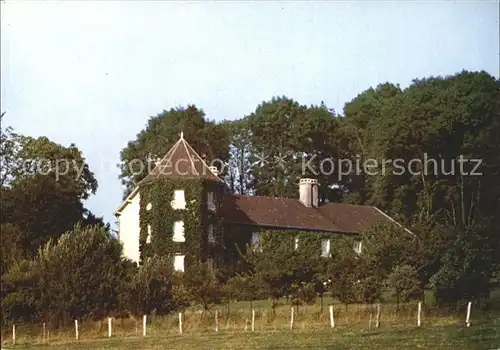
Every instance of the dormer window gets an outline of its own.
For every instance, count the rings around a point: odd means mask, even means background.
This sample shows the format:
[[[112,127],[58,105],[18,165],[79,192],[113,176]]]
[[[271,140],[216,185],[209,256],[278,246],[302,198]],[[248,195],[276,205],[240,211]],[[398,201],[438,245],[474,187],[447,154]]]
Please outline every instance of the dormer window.
[[[254,232],[253,234],[252,232],[251,242],[251,246],[254,252],[255,251],[262,251],[261,243],[260,238],[260,233],[256,232]]]
[[[214,230],[214,228],[212,224],[209,224],[207,230],[207,238],[209,243],[215,243]]]
[[[356,241],[355,243],[354,241],[353,247],[354,251],[359,255],[361,254],[362,250],[362,242],[360,241]]]
[[[184,229],[184,222],[182,221],[176,221],[175,223],[174,221],[173,232],[173,241],[176,242],[185,242]]]
[[[324,239],[322,240],[321,241],[321,257],[331,257],[330,246],[330,240],[328,239]]]
[[[216,207],[215,204],[214,196],[214,192],[207,192],[207,206],[208,210],[213,211],[214,211]]]
[[[185,209],[186,204],[184,190],[175,190],[174,193],[174,197],[171,203],[172,208],[176,210],[183,209]]]

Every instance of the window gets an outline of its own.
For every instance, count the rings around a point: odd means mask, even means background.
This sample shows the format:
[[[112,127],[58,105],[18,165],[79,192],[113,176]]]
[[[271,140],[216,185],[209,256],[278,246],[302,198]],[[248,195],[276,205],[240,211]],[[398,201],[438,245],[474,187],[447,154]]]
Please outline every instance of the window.
[[[151,243],[152,231],[151,225],[148,225],[147,228],[147,234],[146,243]]]
[[[175,255],[174,258],[174,270],[184,272],[184,260],[185,256],[183,255]]]
[[[330,240],[326,239],[323,239],[321,242],[321,256],[324,257],[331,257],[330,248]]]
[[[262,251],[260,239],[260,233],[255,232],[253,233],[252,234],[251,241],[251,245],[254,251]]]
[[[152,209],[152,203],[148,203],[146,207],[147,212],[148,211]]]
[[[207,192],[207,206],[208,210],[214,211],[215,209],[214,192]]]
[[[174,198],[171,203],[173,209],[185,209],[186,204],[184,190],[175,190],[174,193]]]
[[[213,229],[213,225],[211,224],[209,224],[207,230],[208,242],[211,243],[215,243],[215,239]]]
[[[182,221],[176,221],[175,223],[174,221],[173,234],[173,241],[178,242],[185,242],[184,229],[184,222]]]
[[[215,263],[213,258],[212,257],[208,257],[207,260],[207,265],[208,269],[213,270],[215,269]]]
[[[297,250],[299,245],[299,238],[297,237],[295,237],[294,245],[294,249]]]
[[[362,242],[360,241],[356,241],[355,243],[354,241],[353,248],[354,250],[358,255],[361,254],[362,250]]]

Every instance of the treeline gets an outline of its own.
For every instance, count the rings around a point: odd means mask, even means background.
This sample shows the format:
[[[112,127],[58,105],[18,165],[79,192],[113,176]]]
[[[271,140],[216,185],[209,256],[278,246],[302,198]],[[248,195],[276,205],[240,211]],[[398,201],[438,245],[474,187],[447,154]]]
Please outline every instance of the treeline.
[[[218,269],[213,278],[204,279],[201,272],[191,276],[186,272],[183,283],[175,283],[170,261],[155,259],[138,268],[120,258],[119,246],[106,225],[83,206],[83,201],[96,191],[98,182],[76,146],[63,147],[43,137],[36,139],[18,134],[2,124],[0,152],[1,168],[1,225],[2,320],[53,318],[63,322],[74,317],[99,317],[108,313],[168,312],[194,302],[207,306],[222,295],[233,294],[239,298],[252,298],[246,294],[279,298],[286,296],[307,301],[306,295],[321,295],[324,287],[344,302],[369,301],[381,297],[386,287],[402,280],[409,286],[401,297],[418,295],[424,289],[433,289],[439,302],[453,303],[464,299],[485,298],[500,268],[500,81],[486,72],[463,72],[451,76],[414,80],[407,89],[388,83],[366,90],[346,104],[341,115],[324,105],[306,106],[286,97],[277,97],[262,103],[251,113],[238,119],[217,123],[208,119],[197,106],[167,110],[149,119],[148,124],[121,152],[121,178],[127,194],[146,174],[128,166],[132,160],[151,162],[164,155],[177,140],[180,131],[201,156],[226,162],[223,174],[230,189],[236,193],[297,198],[299,177],[310,176],[320,180],[320,202],[333,201],[377,206],[410,229],[412,234],[381,227],[364,234],[362,256],[353,255],[352,247],[338,248],[330,260],[317,260],[315,253],[305,254],[283,246],[265,250],[258,256],[245,256],[237,273]],[[425,174],[395,174],[391,164],[385,164],[386,173],[346,172],[343,168],[317,173],[303,166],[303,158],[313,159],[312,169],[319,169],[324,160],[349,160],[354,164],[372,159],[378,161],[375,171],[380,169],[386,159],[421,160],[413,164],[418,168],[429,158],[445,163],[447,172],[441,169]],[[480,176],[471,175],[473,163],[464,164],[466,173],[448,170],[462,156],[467,159],[481,159]],[[195,291],[190,285],[203,286],[210,295]],[[63,172],[58,168],[60,159],[69,160]],[[288,250],[274,256],[276,248]]]

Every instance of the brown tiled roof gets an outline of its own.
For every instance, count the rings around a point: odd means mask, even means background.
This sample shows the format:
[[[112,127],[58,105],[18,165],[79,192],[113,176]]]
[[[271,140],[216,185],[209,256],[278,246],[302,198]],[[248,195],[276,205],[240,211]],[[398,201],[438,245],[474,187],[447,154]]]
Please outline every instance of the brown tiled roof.
[[[182,136],[178,141],[167,153],[160,161],[157,165],[140,183],[143,183],[162,178],[177,178],[184,179],[203,178],[215,181],[223,181],[211,171],[206,163],[186,141]]]
[[[344,233],[358,233],[379,221],[386,221],[391,220],[374,207],[368,206],[328,203],[316,208],[304,206],[299,200],[259,196],[245,196],[228,194],[225,198],[223,214],[227,223],[235,224],[316,231],[322,231]]]

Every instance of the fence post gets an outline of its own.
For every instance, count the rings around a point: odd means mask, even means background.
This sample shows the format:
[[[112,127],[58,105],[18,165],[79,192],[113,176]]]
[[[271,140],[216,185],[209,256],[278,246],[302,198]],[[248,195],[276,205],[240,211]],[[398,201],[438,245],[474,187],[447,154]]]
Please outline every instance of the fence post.
[[[372,313],[370,310],[369,319],[369,329],[371,329],[372,321]]]
[[[417,326],[420,327],[421,325],[421,302],[419,302],[418,305],[418,309],[417,322]]]
[[[255,317],[255,310],[252,309],[252,319],[251,326],[252,332],[254,331]]]
[[[183,331],[182,326],[182,314],[180,311],[178,316],[179,318],[179,332],[181,335]]]
[[[146,334],[147,320],[147,315],[143,315],[143,335],[145,338]]]
[[[108,317],[108,337],[111,337],[112,335],[112,318],[110,317]]]
[[[75,335],[77,341],[79,338],[78,322],[78,320],[75,320]]]
[[[381,307],[380,302],[378,305],[377,303],[377,307],[376,322],[376,328],[379,328],[380,326],[380,317]]]
[[[471,306],[471,302],[468,302],[467,310],[466,321],[466,326],[469,327],[470,327],[470,320]]]
[[[333,305],[331,305],[329,306],[330,322],[331,328],[334,328],[335,324],[333,308]]]
[[[43,342],[47,341],[46,340],[46,324],[44,321],[43,326]]]
[[[294,309],[295,308],[291,307],[291,314],[290,327],[291,331],[293,329],[294,317]]]
[[[245,318],[245,333],[247,330],[248,322],[248,318]]]
[[[218,312],[216,309],[215,314],[215,331],[218,332],[219,326],[218,316]]]
[[[16,342],[16,335],[15,324],[13,324],[12,329],[12,342],[14,346]]]

